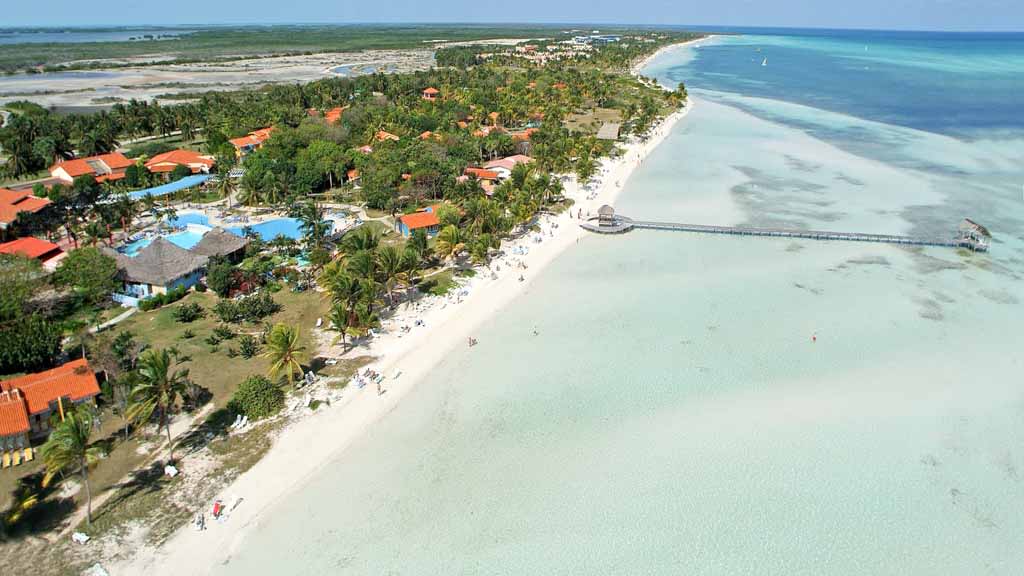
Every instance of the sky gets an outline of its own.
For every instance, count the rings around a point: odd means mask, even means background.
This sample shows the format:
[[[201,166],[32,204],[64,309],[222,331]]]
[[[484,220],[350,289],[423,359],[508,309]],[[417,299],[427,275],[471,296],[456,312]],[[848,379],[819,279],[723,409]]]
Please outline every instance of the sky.
[[[555,0],[521,0],[496,2],[492,0],[214,0],[174,0],[174,13],[166,11],[167,3],[150,0],[47,0],[39,3],[26,0],[2,0],[0,26],[58,26],[170,24],[433,22],[508,22],[653,24],[950,30],[1024,30],[1024,0]]]

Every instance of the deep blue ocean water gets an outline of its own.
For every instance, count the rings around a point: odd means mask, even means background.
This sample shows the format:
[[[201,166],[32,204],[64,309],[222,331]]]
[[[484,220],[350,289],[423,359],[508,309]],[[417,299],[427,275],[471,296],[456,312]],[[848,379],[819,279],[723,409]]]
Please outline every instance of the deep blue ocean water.
[[[991,131],[1024,133],[1024,114],[1020,113],[1024,97],[1024,33],[962,33],[800,30],[774,31],[756,29],[721,44],[709,43],[696,52],[696,58],[687,66],[678,68],[668,76],[696,88],[788,101],[871,120],[950,135],[969,137]]]

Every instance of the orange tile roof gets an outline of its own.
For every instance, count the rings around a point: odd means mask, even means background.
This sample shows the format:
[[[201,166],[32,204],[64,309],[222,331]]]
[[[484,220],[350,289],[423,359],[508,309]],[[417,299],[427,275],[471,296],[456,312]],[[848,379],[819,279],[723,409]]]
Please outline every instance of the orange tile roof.
[[[258,147],[260,146],[269,139],[275,127],[269,127],[250,132],[250,133],[242,137],[229,140],[229,142],[237,148],[241,148],[249,146]]]
[[[29,192],[0,189],[0,223],[6,224],[10,224],[14,222],[20,212],[28,212],[32,213],[40,211],[51,203],[49,199],[35,197]]]
[[[99,161],[106,165],[109,169],[113,171],[125,169],[133,162],[118,152],[111,153],[63,161],[50,167],[51,173],[58,168],[62,168],[73,178],[89,174],[96,174],[96,169],[89,163]]]
[[[482,169],[484,168],[467,167],[464,171],[464,175],[471,175],[482,180],[494,180],[498,178],[499,174],[492,170]]]
[[[376,137],[377,141],[383,141],[388,140],[397,141],[401,139],[398,136],[382,130],[377,132]]]
[[[437,206],[433,206],[427,212],[426,210],[410,214],[403,215],[399,219],[405,225],[407,229],[412,230],[437,226],[440,224],[436,214]]]
[[[337,123],[341,119],[343,112],[349,107],[347,106],[343,107],[337,107],[330,110],[325,113],[324,117],[327,122],[331,124]]]
[[[24,400],[18,390],[8,392],[0,392],[0,437],[17,435],[27,433],[30,429],[27,411]]]
[[[191,167],[193,165],[200,165],[204,166],[208,169],[214,165],[214,160],[207,156],[202,155],[197,152],[190,150],[178,149],[156,155],[145,163],[145,167],[152,172],[159,172],[172,171],[176,165],[183,165]]]
[[[436,95],[440,93],[441,92],[437,89],[432,87],[429,87],[423,90],[423,94]]]
[[[419,139],[424,140],[431,138],[431,136],[434,134],[430,131],[425,131],[419,135]]]
[[[466,129],[468,127],[468,123],[464,121],[458,121],[457,123],[458,127],[462,129]]]
[[[85,359],[79,359],[46,371],[22,376],[0,382],[0,390],[4,391],[19,390],[25,399],[29,415],[46,411],[51,403],[62,397],[67,397],[74,401],[79,401],[96,396],[100,391],[95,375]]]
[[[348,180],[352,180],[358,178],[360,174],[358,169],[351,169],[347,171],[347,178]]]
[[[107,174],[96,177],[96,181],[100,183],[111,181],[116,181],[124,178],[127,175],[123,173],[113,173],[111,174]]]
[[[23,237],[0,245],[0,254],[19,254],[28,258],[36,259],[55,251],[60,251],[60,247],[56,244],[40,239],[33,237]]]

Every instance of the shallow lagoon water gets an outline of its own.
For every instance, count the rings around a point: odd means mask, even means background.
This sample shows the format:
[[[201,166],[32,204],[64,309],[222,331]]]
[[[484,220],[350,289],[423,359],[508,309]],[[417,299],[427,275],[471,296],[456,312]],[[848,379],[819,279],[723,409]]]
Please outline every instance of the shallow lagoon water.
[[[944,132],[873,122],[844,111],[725,91],[708,82],[693,113],[631,178],[617,208],[636,217],[724,224],[749,222],[878,232],[951,231],[967,206],[995,230],[992,255],[862,244],[741,238],[640,231],[619,237],[589,237],[543,272],[521,297],[478,333],[479,346],[457,350],[360,441],[269,512],[220,573],[471,574],[1017,574],[1024,555],[1024,395],[1019,382],[1024,360],[1015,335],[1022,323],[1024,253],[1012,187],[1014,140],[1003,138],[966,141]],[[883,142],[895,133],[908,144],[886,154]],[[697,56],[680,60],[687,69],[707,65]]]

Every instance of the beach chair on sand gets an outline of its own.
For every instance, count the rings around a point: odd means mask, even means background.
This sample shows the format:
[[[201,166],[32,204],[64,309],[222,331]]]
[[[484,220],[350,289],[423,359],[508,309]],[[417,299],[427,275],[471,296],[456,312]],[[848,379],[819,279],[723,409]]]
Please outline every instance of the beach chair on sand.
[[[32,448],[29,447],[24,449],[24,460],[25,462],[29,462],[33,460],[34,456]]]
[[[7,468],[11,466],[11,460],[9,452],[4,452],[2,456],[2,463],[0,463],[0,467]]]
[[[21,456],[20,452],[16,451],[12,451],[12,457],[11,462],[12,466],[17,466],[21,464]]]

